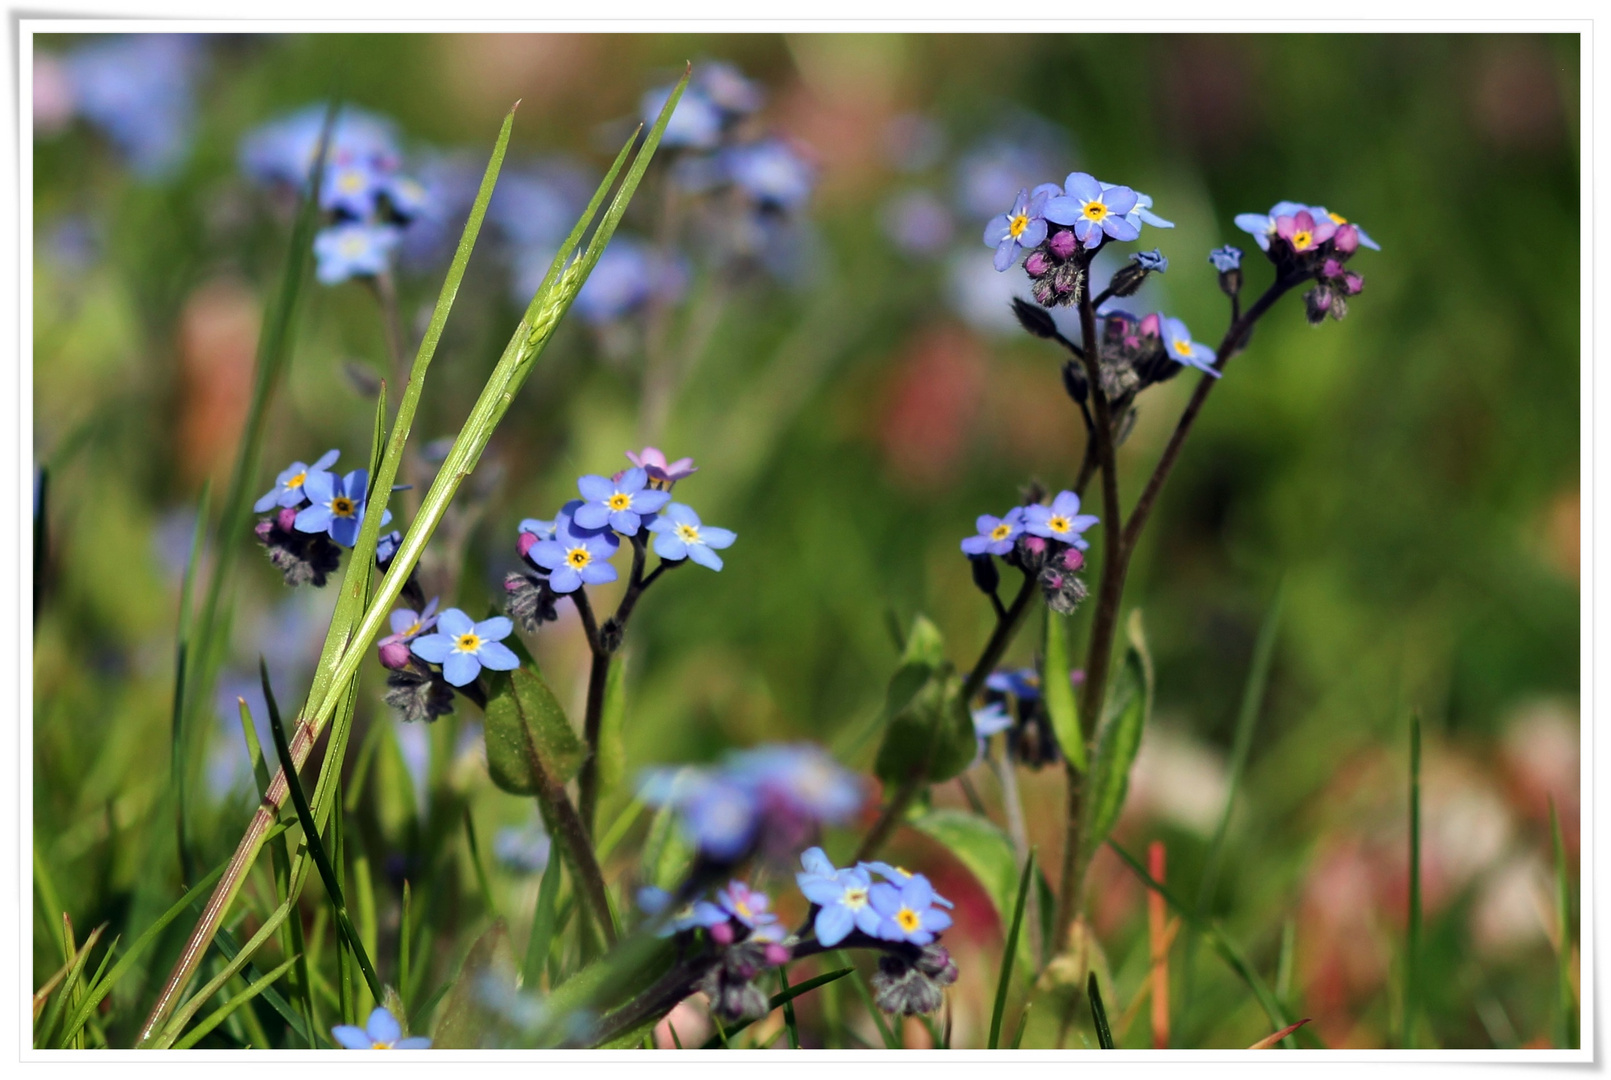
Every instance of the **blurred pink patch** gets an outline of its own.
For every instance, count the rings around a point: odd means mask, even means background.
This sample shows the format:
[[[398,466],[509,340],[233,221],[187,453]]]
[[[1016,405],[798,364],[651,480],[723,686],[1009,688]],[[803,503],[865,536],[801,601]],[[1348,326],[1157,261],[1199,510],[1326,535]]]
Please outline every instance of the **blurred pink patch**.
[[[684,1049],[699,1049],[712,1032],[703,995],[695,995],[679,1003],[654,1029],[654,1039],[657,1046],[663,1049],[675,1049],[679,1041]],[[674,1027],[676,1032],[676,1039],[671,1035]]]
[[[188,297],[180,314],[178,344],[183,385],[179,433],[179,459],[191,482],[209,473],[220,483],[227,474],[249,403],[261,314],[255,294],[238,280],[218,279],[202,285]]]
[[[58,58],[47,53],[37,52],[34,59],[33,90],[33,118],[35,135],[50,135],[62,130],[72,119],[75,108],[72,86],[65,67]]]
[[[1546,698],[1523,707],[1509,720],[1498,759],[1508,781],[1514,806],[1536,824],[1548,829],[1549,803],[1553,800],[1561,822],[1563,840],[1570,855],[1577,852],[1580,827],[1580,737],[1578,713],[1566,702]]]
[[[976,340],[961,328],[952,326],[932,331],[915,340],[897,364],[877,419],[879,440],[889,467],[900,481],[932,489],[951,483],[969,443],[969,434],[977,413],[985,379],[985,358]]]

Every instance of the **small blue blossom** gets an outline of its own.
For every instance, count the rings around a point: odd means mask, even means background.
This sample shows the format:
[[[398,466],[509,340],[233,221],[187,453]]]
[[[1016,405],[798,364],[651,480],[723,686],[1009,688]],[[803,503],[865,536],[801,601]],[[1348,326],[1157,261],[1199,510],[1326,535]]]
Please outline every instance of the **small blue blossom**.
[[[760,808],[752,791],[710,770],[686,768],[650,770],[641,782],[639,796],[648,806],[669,806],[676,811],[685,834],[701,853],[718,860],[736,860],[751,846],[760,823]]]
[[[876,934],[881,919],[870,903],[871,878],[866,870],[859,868],[835,869],[820,847],[813,847],[802,853],[801,862],[806,871],[795,874],[802,895],[819,907],[812,924],[819,943],[826,947],[834,947],[857,928],[869,936]]]
[[[1215,351],[1205,345],[1193,341],[1188,329],[1182,320],[1160,315],[1160,328],[1167,355],[1181,364],[1192,366],[1216,378],[1222,374],[1214,368]]]
[[[731,918],[752,929],[767,924],[776,922],[776,915],[768,911],[770,900],[766,894],[751,888],[744,882],[735,880],[729,882],[728,888],[717,891],[717,903]]]
[[[200,69],[203,37],[196,34],[117,34],[83,46],[66,57],[63,64],[77,111],[106,134],[138,175],[158,178],[174,171],[189,149],[194,115],[193,84]]]
[[[1239,269],[1243,254],[1241,250],[1233,246],[1226,245],[1209,252],[1208,260],[1221,275]]]
[[[519,658],[500,642],[514,630],[510,619],[499,616],[476,623],[460,609],[450,607],[439,616],[437,633],[417,638],[410,643],[410,650],[419,658],[442,666],[444,679],[454,686],[464,686],[474,681],[483,667],[497,671],[512,670],[519,667]]]
[[[723,111],[699,88],[689,86],[683,92],[662,134],[661,145],[668,148],[712,149],[720,142],[724,120]],[[641,100],[639,114],[646,127],[654,124],[675,87],[667,86],[648,91]]]
[[[400,531],[396,530],[381,536],[377,541],[376,554],[377,562],[382,564],[387,563],[392,559],[401,543],[402,535]]]
[[[1041,694],[1039,673],[1032,666],[1018,669],[994,671],[986,680],[987,689],[1006,694],[1010,694],[1022,701],[1027,702],[1039,700]]]
[[[951,916],[933,906],[938,899],[927,879],[921,875],[913,875],[900,887],[882,882],[871,886],[869,901],[880,919],[875,935],[885,940],[907,942],[917,945],[926,945],[933,941],[936,934],[951,926]]]
[[[534,820],[524,826],[513,826],[500,829],[494,837],[493,846],[494,856],[500,864],[517,874],[526,875],[540,873],[548,866],[553,841],[539,820]]]
[[[344,479],[333,473],[321,471],[310,471],[301,485],[311,504],[298,512],[295,519],[295,529],[308,533],[327,532],[337,543],[349,548],[355,545],[366,507],[368,476],[366,468],[347,473]],[[381,525],[389,523],[392,514],[388,510],[383,513]]]
[[[311,473],[327,472],[339,457],[340,451],[333,448],[311,465],[297,461],[278,474],[275,488],[257,500],[253,508],[256,513],[263,513],[276,506],[287,507],[298,506],[306,500],[305,484]]]
[[[1079,496],[1070,490],[1059,493],[1050,506],[1036,504],[1024,509],[1024,530],[1036,536],[1062,541],[1082,550],[1088,548],[1088,542],[1080,535],[1099,521],[1096,516],[1079,514],[1080,504]]]
[[[860,862],[857,867],[872,873],[876,873],[900,889],[915,879],[923,881],[927,886],[928,882],[926,877],[882,861]],[[935,893],[932,898],[934,903],[946,908],[954,908],[954,903]]]
[[[737,66],[725,61],[706,61],[696,66],[690,85],[700,91],[709,102],[725,113],[735,116],[756,112],[763,103],[764,95],[760,85],[744,76]]]
[[[815,182],[815,171],[807,160],[789,143],[781,138],[771,137],[754,142],[727,148],[722,152],[720,166],[725,176],[740,190],[764,208],[788,211],[801,207],[810,196]]]
[[[1304,204],[1288,201],[1282,201],[1274,205],[1268,214],[1244,213],[1236,216],[1234,222],[1239,229],[1253,236],[1261,249],[1267,252],[1277,229],[1277,217],[1293,215],[1308,208]]]
[[[579,479],[578,487],[586,502],[575,510],[574,521],[581,527],[594,530],[608,527],[625,536],[635,536],[644,517],[659,511],[670,499],[670,492],[647,488],[648,474],[644,468],[633,466],[614,480],[600,475],[590,474]]]
[[[1088,173],[1070,173],[1064,184],[1065,194],[1051,199],[1046,203],[1045,218],[1052,222],[1073,227],[1076,239],[1089,250],[1100,246],[1105,237],[1120,241],[1133,241],[1139,237],[1141,228],[1126,217],[1136,206],[1139,200],[1135,192],[1127,187],[1102,184]]]
[[[668,937],[674,934],[698,928],[708,929],[728,921],[729,913],[707,900],[701,900],[686,905],[670,917],[657,932],[657,936]],[[636,895],[638,906],[648,915],[655,916],[666,910],[672,900],[671,894],[665,890],[652,886],[643,886]]]
[[[647,525],[648,531],[655,533],[654,550],[663,560],[678,561],[686,558],[716,571],[722,570],[723,562],[715,550],[728,548],[736,539],[736,534],[729,530],[702,524],[697,514],[685,504],[671,503],[663,512]]]
[[[1003,519],[988,515],[981,515],[976,520],[977,535],[963,539],[961,543],[961,551],[968,556],[989,555],[1004,556],[1010,553],[1017,538],[1023,530],[1024,508],[1015,506]]]
[[[315,160],[328,106],[317,103],[263,125],[248,135],[240,145],[239,160],[243,171],[259,183],[300,188],[306,183]],[[343,106],[333,124],[326,160],[333,165],[362,161],[380,169],[395,169],[400,161],[394,123],[388,119],[350,106]]]
[[[1125,215],[1127,220],[1138,228],[1143,224],[1158,228],[1174,228],[1174,223],[1161,218],[1152,212],[1153,201],[1150,196],[1140,192],[1136,192],[1136,203],[1133,209]]]
[[[316,277],[324,285],[334,285],[356,277],[375,277],[387,271],[401,235],[400,230],[394,225],[345,222],[322,229],[316,234],[313,246],[317,264]]]
[[[976,736],[982,741],[1012,726],[1014,721],[1000,702],[992,702],[981,708],[972,711],[971,718]]]
[[[327,165],[320,189],[320,209],[338,212],[360,221],[367,219],[374,214],[385,176],[370,160],[360,158]]]
[[[983,237],[985,245],[996,248],[993,264],[998,272],[1006,271],[1013,265],[1020,250],[1034,248],[1044,241],[1047,233],[1046,208],[1052,197],[1050,192],[1037,188],[1033,194],[1027,189],[1020,190],[1009,213],[995,216],[986,226]]]
[[[1133,253],[1132,260],[1145,271],[1159,273],[1166,272],[1168,265],[1168,261],[1158,248],[1151,251]]]
[[[564,507],[555,523],[551,539],[542,539],[530,546],[527,555],[538,566],[550,571],[549,587],[556,593],[571,593],[585,584],[604,584],[618,579],[617,570],[607,561],[618,551],[620,540],[610,531],[584,529],[573,520],[573,514],[584,505],[580,500],[573,500]],[[528,519],[532,525],[545,524]]]
[[[861,805],[865,794],[858,778],[843,768],[821,748],[812,744],[766,745],[730,753],[725,761],[729,775],[755,792],[767,804],[782,808],[795,815],[817,821],[838,822],[848,819]]]
[[[377,1007],[371,1012],[365,1028],[348,1025],[338,1025],[332,1028],[332,1035],[343,1048],[350,1050],[394,1050],[428,1049],[431,1045],[431,1039],[421,1036],[403,1038],[401,1026],[396,1018],[384,1007]]]

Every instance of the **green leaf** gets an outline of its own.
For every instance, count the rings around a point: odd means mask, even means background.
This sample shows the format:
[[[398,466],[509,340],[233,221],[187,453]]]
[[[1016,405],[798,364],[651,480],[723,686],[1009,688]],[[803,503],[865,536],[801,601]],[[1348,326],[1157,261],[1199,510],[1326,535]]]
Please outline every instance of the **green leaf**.
[[[906,784],[914,781],[939,782],[960,775],[973,761],[978,747],[972,721],[962,697],[962,679],[946,664],[933,668],[925,682],[890,719],[875,765],[875,773],[887,784]],[[904,665],[897,672],[890,689],[890,703],[905,695],[914,672],[913,665]]]
[[[534,666],[525,661],[519,668],[492,676],[484,716],[485,739],[489,773],[495,785],[510,793],[530,796],[540,794],[540,778],[545,772],[560,783],[570,780],[580,768],[584,750],[555,696]]]
[[[931,668],[938,667],[945,659],[943,637],[937,626],[925,616],[918,614],[913,621],[912,628],[905,641],[901,664],[921,664]]]
[[[1108,835],[1119,818],[1127,793],[1129,777],[1152,706],[1153,696],[1153,671],[1142,627],[1140,613],[1133,611],[1127,624],[1128,648],[1109,700],[1092,767],[1091,790],[1084,840],[1087,851],[1094,851]]]
[[[1116,1049],[1100,992],[1096,973],[1093,971],[1088,974],[1087,985],[1087,992],[1099,1047],[1106,1050]]]
[[[1032,851],[1025,861],[1024,869],[1019,881],[1010,929],[1004,945],[990,1027],[987,1047],[993,1050],[999,1047],[1000,1034],[1010,987],[1014,958],[1020,939],[1024,915],[1034,873],[1034,856]]]
[[[1007,925],[1012,916],[1020,873],[1014,848],[1010,838],[992,822],[966,811],[948,808],[930,811],[909,822],[911,826],[931,837],[963,863],[988,894],[1003,926]],[[1028,934],[1018,938],[1019,961],[1029,971],[1037,966],[1031,951]]]
[[[1071,663],[1071,647],[1069,639],[1069,618],[1053,612],[1048,606],[1046,613],[1046,627],[1042,687],[1044,700],[1058,744],[1068,761],[1081,773],[1087,769],[1086,738],[1080,727],[1076,701],[1070,677]]]
[[[497,1020],[483,993],[483,981],[489,977],[505,984],[513,984],[516,968],[507,930],[500,919],[474,943],[467,954],[457,978],[442,1005],[440,1015],[432,1035],[434,1049],[482,1049],[484,1037],[496,1024]]]

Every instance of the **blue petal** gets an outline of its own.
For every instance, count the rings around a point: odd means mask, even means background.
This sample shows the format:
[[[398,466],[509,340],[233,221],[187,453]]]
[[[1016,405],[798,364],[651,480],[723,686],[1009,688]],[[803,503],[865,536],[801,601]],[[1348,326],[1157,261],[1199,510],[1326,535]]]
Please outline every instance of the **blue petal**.
[[[821,945],[828,947],[836,945],[846,937],[854,927],[855,919],[851,911],[842,905],[837,904],[824,907],[819,911],[815,921],[816,936]]]
[[[647,474],[646,470],[635,465],[623,474],[617,486],[617,490],[626,494],[635,494],[645,488],[647,484]]]
[[[688,555],[693,561],[714,571],[720,571],[723,567],[722,558],[704,544],[688,545]]]
[[[618,579],[618,573],[614,566],[606,562],[595,561],[580,572],[580,580],[588,584],[602,584],[612,582]]]
[[[333,519],[333,515],[328,507],[316,504],[300,511],[297,515],[295,521],[296,530],[308,533],[318,533],[327,532]]]
[[[611,495],[615,493],[615,485],[606,477],[595,474],[589,474],[578,479],[578,488],[585,499],[590,502],[596,502],[608,500]]]
[[[706,545],[715,549],[724,549],[732,545],[736,538],[736,534],[724,528],[710,526],[701,528],[701,537]]]
[[[1140,228],[1124,218],[1110,214],[1103,222],[1103,231],[1116,240],[1123,242],[1135,241],[1140,235]]]
[[[451,638],[457,638],[474,631],[475,627],[474,621],[464,612],[457,608],[449,608],[440,615],[438,624],[440,632]]]
[[[653,546],[656,554],[663,559],[671,561],[679,561],[688,558],[688,549],[686,544],[671,531],[657,530]],[[671,523],[665,523],[668,530]]]
[[[1145,224],[1158,228],[1175,228],[1174,223],[1161,218],[1146,208],[1138,206],[1133,212]]]
[[[253,506],[254,512],[258,513],[262,513],[277,505],[281,492],[280,488],[277,487],[257,500]]]
[[[1044,214],[1045,220],[1064,225],[1071,225],[1082,219],[1081,204],[1078,200],[1065,195],[1051,198],[1047,202]]]
[[[643,514],[652,513],[660,510],[670,499],[670,492],[657,490],[648,490],[637,493],[634,497],[632,505],[634,510]]]
[[[1047,225],[1043,219],[1035,219],[1028,224],[1018,239],[1020,245],[1027,248],[1034,248],[1045,240],[1047,233]]]
[[[819,846],[814,846],[802,852],[801,859],[802,866],[807,873],[828,876],[835,875],[836,869],[826,855],[825,851]]]
[[[858,929],[870,936],[875,936],[881,920],[877,912],[870,906],[865,906],[855,911],[855,922]]]
[[[1103,190],[1101,183],[1088,173],[1076,172],[1068,175],[1065,180],[1064,187],[1067,196],[1082,203],[1101,198]]]
[[[625,536],[636,536],[641,519],[639,515],[629,510],[610,512],[607,519],[610,527]]]
[[[601,502],[589,502],[578,508],[572,520],[577,525],[587,529],[601,529],[608,524],[610,517],[610,510]]]
[[[1009,236],[1002,240],[996,249],[993,259],[993,268],[999,272],[1004,272],[1012,266],[1016,250],[1016,242]]]
[[[450,653],[443,665],[443,675],[448,682],[455,686],[463,686],[472,682],[479,673],[481,665],[473,654],[459,652]]]
[[[1000,214],[990,220],[984,228],[983,239],[985,244],[993,247],[997,245],[1004,239],[1010,237],[1010,219],[1008,215]]]
[[[554,570],[549,579],[549,586],[554,593],[565,594],[575,591],[582,583],[581,575],[574,569],[561,563],[558,569]]]
[[[368,1050],[373,1048],[374,1041],[366,1034],[364,1030],[351,1025],[337,1025],[332,1030],[332,1035],[339,1044],[348,1050]]]
[[[340,453],[339,449],[331,449],[319,458],[311,467],[310,471],[315,471],[324,472],[329,470],[332,465],[339,459]]]
[[[495,641],[488,641],[483,643],[476,655],[482,666],[495,671],[503,671],[514,670],[520,666],[520,661],[514,652],[499,642]]]
[[[330,528],[330,534],[337,543],[348,548],[354,547],[360,527],[360,520],[355,517],[342,517],[333,519]]]
[[[309,472],[302,489],[312,503],[316,505],[328,502],[337,494],[336,487],[338,480],[332,473],[322,472]]]
[[[395,1043],[402,1035],[400,1024],[385,1007],[376,1007],[371,1013],[366,1026],[367,1032],[375,1042]]]
[[[422,1036],[414,1036],[402,1039],[395,1044],[394,1049],[399,1050],[417,1050],[429,1049],[433,1043],[430,1038]]]
[[[452,649],[452,639],[444,634],[438,633],[417,638],[410,643],[410,649],[415,656],[432,663],[444,663]]]
[[[497,642],[507,637],[513,631],[513,624],[509,619],[501,616],[495,616],[474,624],[474,633],[484,641]]]

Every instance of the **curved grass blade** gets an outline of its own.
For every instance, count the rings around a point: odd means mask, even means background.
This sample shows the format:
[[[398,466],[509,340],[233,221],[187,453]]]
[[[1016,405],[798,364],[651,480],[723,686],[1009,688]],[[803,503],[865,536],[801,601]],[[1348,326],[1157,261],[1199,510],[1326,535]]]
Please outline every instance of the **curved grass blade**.
[[[1312,1018],[1302,1018],[1283,1029],[1261,1039],[1248,1047],[1249,1050],[1259,1050],[1270,1049],[1289,1037],[1305,1025],[1312,1022]]]
[[[36,1036],[36,1046],[49,1046],[53,1041],[59,1046],[65,1047],[81,1030],[82,1024],[66,1026],[62,1031],[60,1039],[53,1039],[59,1019],[69,1006],[74,990],[79,988],[79,982],[92,950],[107,927],[103,924],[92,932],[81,947],[72,954],[71,963],[46,1013],[45,1019]]]
[[[1027,857],[1020,879],[1010,929],[1005,943],[990,1025],[987,1048],[993,1050],[998,1048],[1002,1025],[1011,983],[1013,965],[1022,928],[1026,905],[1033,879],[1035,864],[1034,852]]]
[[[1099,1049],[1111,1050],[1116,1048],[1110,1031],[1105,1008],[1101,997],[1096,972],[1090,971],[1087,978],[1087,992]]]
[[[544,970],[551,946],[556,920],[556,910],[562,872],[563,860],[557,857],[557,852],[551,855],[541,881],[522,971],[523,986],[534,989],[538,984]]]
[[[293,956],[254,982],[207,1017],[175,1044],[173,1049],[179,1050],[188,1049],[222,1023],[234,1012],[260,994],[287,972],[298,962],[300,956]]]

